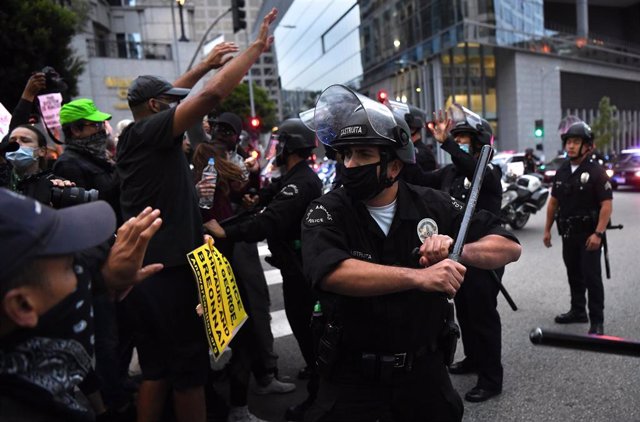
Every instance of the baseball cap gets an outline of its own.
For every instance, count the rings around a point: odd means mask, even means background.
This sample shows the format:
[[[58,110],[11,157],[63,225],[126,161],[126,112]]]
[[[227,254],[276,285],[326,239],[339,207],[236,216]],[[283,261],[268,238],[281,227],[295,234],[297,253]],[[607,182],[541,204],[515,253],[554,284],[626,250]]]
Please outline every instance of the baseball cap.
[[[31,259],[41,257],[71,254],[93,247],[105,241],[114,233],[116,226],[115,214],[110,206],[105,201],[96,201],[56,210],[27,197],[23,196],[4,188],[0,188],[0,254],[0,283],[6,280]]]
[[[4,154],[8,152],[12,152],[18,150],[20,146],[17,142],[10,142],[10,132],[3,137],[2,141],[0,141],[0,155]]]
[[[242,121],[240,117],[236,114],[231,112],[224,112],[219,115],[215,120],[215,124],[221,123],[226,124],[232,127],[236,135],[240,135],[242,130]]]
[[[127,98],[129,105],[132,106],[140,104],[152,98],[162,95],[177,96],[175,97],[184,98],[189,94],[190,89],[185,88],[175,87],[166,80],[160,77],[149,75],[143,75],[137,77],[130,86],[128,91]]]
[[[60,111],[60,123],[63,125],[80,120],[86,120],[96,122],[100,122],[111,119],[112,115],[100,111],[95,105],[93,100],[83,98],[75,100],[63,105]]]

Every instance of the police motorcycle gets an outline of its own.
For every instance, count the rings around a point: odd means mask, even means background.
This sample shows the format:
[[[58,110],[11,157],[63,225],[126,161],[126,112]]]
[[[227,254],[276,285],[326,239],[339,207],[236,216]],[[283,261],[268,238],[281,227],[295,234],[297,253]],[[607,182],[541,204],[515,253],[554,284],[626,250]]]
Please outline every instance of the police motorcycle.
[[[549,196],[549,190],[542,185],[542,181],[540,176],[536,174],[523,174],[519,175],[509,172],[505,176],[506,181],[502,179],[503,190],[500,217],[503,223],[510,225],[513,229],[518,230],[522,229],[528,221],[531,214],[535,214],[544,207]]]

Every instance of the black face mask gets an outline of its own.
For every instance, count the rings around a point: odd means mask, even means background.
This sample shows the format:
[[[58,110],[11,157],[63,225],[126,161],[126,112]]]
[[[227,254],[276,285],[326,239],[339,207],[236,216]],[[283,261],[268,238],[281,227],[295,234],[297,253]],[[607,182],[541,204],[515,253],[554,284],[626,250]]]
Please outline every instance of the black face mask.
[[[364,201],[368,200],[374,197],[386,187],[387,183],[381,183],[378,178],[377,169],[382,163],[378,162],[351,168],[344,168],[341,175],[341,180],[344,187],[350,197],[357,200]]]

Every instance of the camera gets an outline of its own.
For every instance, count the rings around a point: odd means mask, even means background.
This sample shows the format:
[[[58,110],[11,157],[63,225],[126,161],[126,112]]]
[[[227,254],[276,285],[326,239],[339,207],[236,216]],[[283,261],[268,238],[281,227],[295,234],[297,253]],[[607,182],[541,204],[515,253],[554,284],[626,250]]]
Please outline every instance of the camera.
[[[57,209],[94,201],[98,200],[99,191],[94,189],[86,190],[80,187],[66,187],[62,188],[56,187],[51,187],[51,197],[50,201],[53,207]]]
[[[43,93],[64,93],[68,89],[67,85],[54,68],[50,66],[46,66],[40,71],[45,74],[46,86]]]

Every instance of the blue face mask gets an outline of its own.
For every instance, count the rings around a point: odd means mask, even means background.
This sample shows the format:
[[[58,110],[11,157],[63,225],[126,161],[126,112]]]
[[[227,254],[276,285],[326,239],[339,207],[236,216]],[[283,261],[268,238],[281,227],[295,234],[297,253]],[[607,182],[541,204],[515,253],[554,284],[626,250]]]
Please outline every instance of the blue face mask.
[[[35,149],[30,147],[21,146],[17,151],[10,152],[5,155],[6,159],[10,161],[14,166],[18,170],[24,170],[37,160],[37,158],[35,155]]]
[[[470,145],[468,144],[459,144],[459,148],[463,151],[468,154],[470,153]]]

